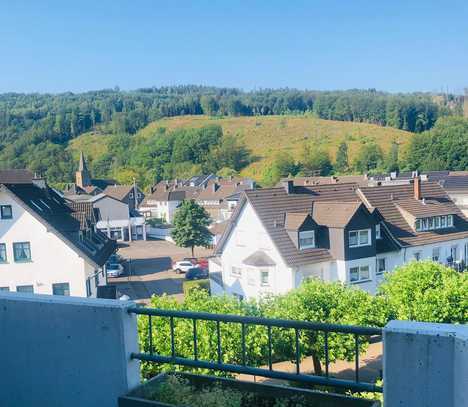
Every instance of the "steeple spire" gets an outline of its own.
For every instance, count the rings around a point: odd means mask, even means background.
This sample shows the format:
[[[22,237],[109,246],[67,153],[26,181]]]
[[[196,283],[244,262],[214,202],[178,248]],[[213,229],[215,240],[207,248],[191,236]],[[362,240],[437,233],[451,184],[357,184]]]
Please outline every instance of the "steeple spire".
[[[75,182],[78,187],[83,188],[92,185],[91,181],[91,177],[88,169],[86,163],[84,155],[82,151],[80,153],[79,167],[78,170],[75,174]]]
[[[78,171],[84,171],[88,172],[87,166],[86,163],[83,152],[81,150],[80,154],[79,167]]]

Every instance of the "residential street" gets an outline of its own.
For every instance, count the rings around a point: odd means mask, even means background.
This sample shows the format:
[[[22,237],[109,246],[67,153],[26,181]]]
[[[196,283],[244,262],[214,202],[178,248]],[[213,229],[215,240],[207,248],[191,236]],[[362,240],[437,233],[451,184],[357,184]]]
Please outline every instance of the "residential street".
[[[122,244],[118,253],[127,260],[125,266],[125,274],[118,278],[109,278],[109,283],[116,285],[121,293],[127,295],[133,300],[144,303],[148,303],[153,294],[160,295],[165,293],[169,295],[174,296],[181,301],[183,297],[183,292],[182,283],[184,279],[184,275],[179,275],[172,271],[172,262],[181,260],[185,257],[191,257],[191,253],[190,249],[180,248],[169,242],[161,240],[150,240],[146,241],[138,241]],[[202,257],[211,255],[212,251],[208,249],[200,248],[196,248],[195,253],[195,257]]]

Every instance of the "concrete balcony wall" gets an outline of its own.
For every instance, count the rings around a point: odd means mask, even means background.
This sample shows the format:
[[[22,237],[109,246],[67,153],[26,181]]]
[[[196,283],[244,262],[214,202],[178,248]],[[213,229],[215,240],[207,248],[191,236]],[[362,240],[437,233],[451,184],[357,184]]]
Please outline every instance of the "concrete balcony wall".
[[[385,406],[412,407],[457,407],[468,406],[468,325],[459,325],[426,323],[407,321],[391,321],[384,329],[384,398]]]
[[[86,406],[117,407],[117,398],[140,383],[139,362],[130,358],[130,352],[138,352],[137,324],[135,315],[127,312],[128,307],[135,304],[116,300],[106,300],[13,293],[0,293],[0,405],[12,407],[18,406],[79,407]]]

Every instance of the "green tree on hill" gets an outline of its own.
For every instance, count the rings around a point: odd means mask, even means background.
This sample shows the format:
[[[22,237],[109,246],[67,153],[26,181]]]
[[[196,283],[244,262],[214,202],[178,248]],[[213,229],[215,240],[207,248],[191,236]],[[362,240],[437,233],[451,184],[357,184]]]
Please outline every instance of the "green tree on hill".
[[[335,166],[336,170],[340,172],[344,172],[348,170],[349,166],[348,157],[348,147],[347,143],[343,141],[344,142],[341,142],[338,148],[336,155],[336,161]]]
[[[382,167],[383,161],[383,154],[381,148],[376,144],[372,142],[362,146],[354,162],[354,166],[359,172],[364,173],[370,172],[378,169]]]
[[[306,145],[303,151],[301,163],[301,173],[306,176],[311,175],[317,175],[326,176],[330,174],[333,168],[328,152],[320,148],[314,147],[316,146]]]
[[[174,228],[172,231],[171,236],[179,247],[191,248],[192,258],[194,255],[194,247],[197,246],[208,247],[212,241],[212,235],[208,229],[210,222],[209,216],[205,209],[197,204],[194,200],[185,200],[180,205],[175,213],[173,222]]]
[[[213,116],[217,114],[218,113],[219,105],[215,98],[209,95],[205,95],[200,98],[200,103],[204,114],[211,116]]]
[[[391,145],[391,146],[390,150],[386,159],[385,167],[388,172],[398,171],[399,169],[399,145],[394,140]]]

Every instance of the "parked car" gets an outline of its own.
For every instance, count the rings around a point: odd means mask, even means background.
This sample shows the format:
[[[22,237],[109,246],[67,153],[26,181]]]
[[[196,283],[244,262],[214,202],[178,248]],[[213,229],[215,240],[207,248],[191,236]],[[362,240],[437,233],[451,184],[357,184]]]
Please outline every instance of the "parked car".
[[[110,277],[118,277],[122,275],[124,271],[124,269],[122,265],[118,263],[107,263],[106,267],[107,271],[107,276]]]
[[[191,261],[183,260],[184,261],[175,262],[173,265],[173,269],[177,274],[184,273],[185,273],[190,269],[195,267],[193,263]]]
[[[188,280],[196,280],[201,279],[208,278],[208,271],[209,270],[198,267],[193,267],[187,271],[185,275],[185,279]]]
[[[108,262],[110,264],[122,263],[126,260],[123,257],[116,253],[114,253],[109,257]]]
[[[206,269],[208,269],[208,260],[205,258],[199,258],[187,257],[183,259],[185,260],[183,261],[189,261],[195,266],[200,267]]]

